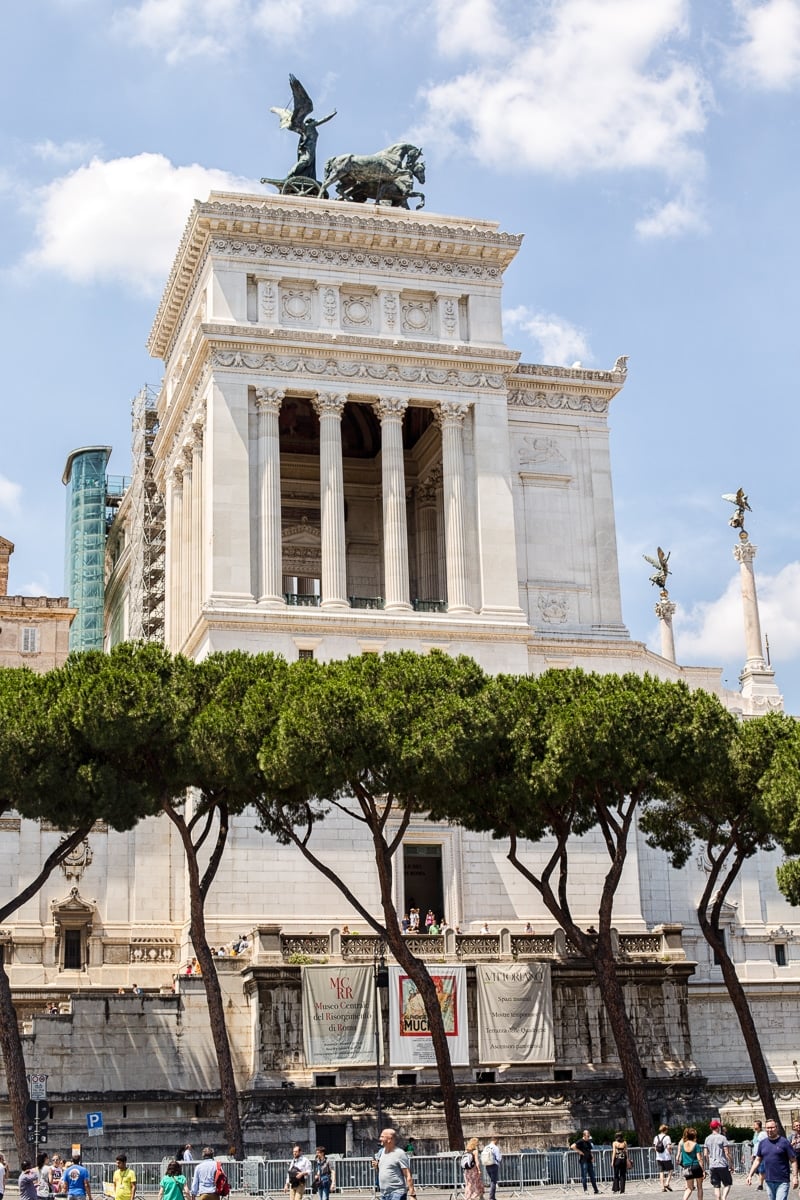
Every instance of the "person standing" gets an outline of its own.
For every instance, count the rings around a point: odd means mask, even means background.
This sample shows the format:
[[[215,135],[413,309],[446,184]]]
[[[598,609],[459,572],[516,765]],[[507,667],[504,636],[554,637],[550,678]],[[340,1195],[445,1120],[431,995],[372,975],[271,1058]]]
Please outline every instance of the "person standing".
[[[113,1183],[115,1191],[115,1200],[135,1200],[137,1183],[135,1172],[127,1166],[127,1155],[119,1154],[116,1159],[116,1169],[113,1175]]]
[[[51,1177],[51,1184],[54,1195],[62,1191],[61,1187],[65,1165],[64,1160],[57,1152],[52,1156]]]
[[[671,1141],[667,1124],[661,1124],[653,1143],[658,1167],[662,1192],[667,1191],[672,1191],[671,1180],[674,1169],[674,1165]]]
[[[312,1167],[310,1161],[302,1152],[302,1147],[298,1144],[294,1144],[292,1152],[292,1159],[289,1164],[286,1183],[284,1189],[290,1191],[292,1200],[302,1200],[307,1185],[311,1179]]]
[[[190,1193],[186,1177],[183,1172],[179,1161],[173,1159],[168,1164],[159,1186],[158,1200],[190,1200]]]
[[[486,1168],[490,1183],[489,1200],[496,1200],[496,1192],[502,1158],[502,1153],[499,1147],[496,1135],[492,1135],[481,1156],[481,1161]]]
[[[464,1200],[482,1200],[484,1193],[484,1183],[478,1153],[478,1140],[476,1136],[467,1141],[461,1163],[464,1176]]]
[[[800,1178],[798,1174],[798,1157],[791,1144],[785,1136],[779,1133],[777,1122],[773,1118],[766,1121],[766,1136],[759,1141],[756,1156],[753,1160],[747,1178],[747,1184],[751,1186],[752,1178],[763,1162],[764,1168],[764,1181],[770,1200],[787,1200],[791,1175],[793,1178],[792,1187],[796,1189],[800,1184]]]
[[[624,1194],[626,1185],[627,1173],[629,1166],[628,1145],[622,1130],[616,1132],[612,1146],[612,1171],[613,1175],[612,1192]]]
[[[37,1200],[38,1172],[29,1159],[21,1162],[21,1171],[18,1181],[19,1194],[20,1200]]]
[[[409,1155],[398,1145],[396,1130],[387,1127],[380,1133],[381,1150],[377,1159],[373,1161],[373,1167],[378,1169],[378,1186],[382,1200],[405,1200],[405,1196],[417,1197],[411,1171]]]
[[[7,1174],[7,1165],[4,1157],[2,1153],[0,1153],[0,1200],[3,1200],[3,1196],[5,1189],[5,1182]]]
[[[191,1187],[191,1195],[196,1198],[200,1197],[204,1200],[216,1200],[216,1188],[215,1184],[216,1164],[213,1147],[205,1146],[202,1151],[202,1157],[195,1167]]]
[[[181,1161],[185,1163],[190,1163],[194,1161],[192,1150],[192,1144],[188,1143],[184,1146],[181,1157]]]
[[[571,1145],[570,1149],[580,1154],[579,1162],[584,1193],[588,1191],[588,1182],[590,1181],[595,1195],[599,1191],[596,1180],[593,1158],[593,1146],[590,1131],[584,1128],[581,1138]]]
[[[758,1144],[766,1135],[763,1129],[763,1125],[761,1121],[756,1119],[753,1123],[752,1152],[752,1157],[755,1158],[758,1154]],[[756,1190],[763,1190],[763,1177],[764,1169],[762,1163],[759,1168],[760,1179]]]
[[[48,1200],[52,1195],[53,1190],[52,1183],[52,1168],[49,1164],[49,1153],[42,1151],[37,1154],[37,1170],[38,1174],[37,1193],[41,1200]]]
[[[716,1200],[727,1200],[733,1181],[731,1172],[733,1165],[732,1155],[726,1138],[721,1132],[721,1122],[715,1118],[710,1121],[710,1133],[704,1144],[704,1154],[706,1168],[710,1175],[711,1184],[714,1189]]]
[[[695,1127],[686,1127],[678,1145],[678,1158],[684,1174],[685,1186],[683,1200],[689,1200],[696,1186],[698,1200],[702,1200],[704,1171],[702,1162],[700,1158],[700,1150],[697,1144],[697,1133]]]
[[[793,1131],[789,1140],[796,1154],[800,1155],[800,1118],[793,1121]]]
[[[92,1200],[92,1196],[88,1169],[82,1165],[80,1154],[73,1154],[70,1163],[62,1175],[62,1183],[66,1184],[67,1195],[75,1200]]]
[[[317,1146],[315,1154],[315,1158],[312,1165],[313,1169],[312,1183],[313,1189],[317,1194],[319,1200],[329,1200],[331,1190],[335,1188],[335,1171],[331,1162],[327,1159],[325,1146]]]

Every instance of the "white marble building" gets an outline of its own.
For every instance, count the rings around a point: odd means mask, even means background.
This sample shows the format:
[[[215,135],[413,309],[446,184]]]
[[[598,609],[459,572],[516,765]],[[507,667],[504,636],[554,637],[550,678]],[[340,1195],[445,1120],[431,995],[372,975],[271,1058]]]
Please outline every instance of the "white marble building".
[[[677,664],[630,639],[621,612],[607,416],[627,374],[623,358],[609,372],[524,364],[502,338],[502,277],[522,243],[492,222],[291,197],[216,193],[192,209],[151,333],[150,350],[165,363],[149,481],[164,498],[166,644],[196,657],[231,648],[330,658],[403,648],[471,654],[486,670],[537,673],[553,665],[651,673],[708,689],[744,715],[781,705],[772,673],[758,658],[756,593],[745,595],[748,673],[742,693],[724,691],[719,670]],[[51,1046],[63,1095],[70,1093],[69,1059],[55,1049],[59,1033],[40,1012],[48,996],[125,987],[168,988],[190,954],[180,846],[166,821],[151,821],[125,836],[97,828],[69,868],[0,930],[12,984],[35,1029],[36,1054]],[[502,843],[420,820],[404,840],[395,883],[400,910],[412,901],[442,910],[468,941],[436,944],[445,956],[507,955],[529,921],[541,942],[516,942],[516,954],[552,957],[564,1023],[555,1069],[509,1068],[494,1081],[553,1095],[540,1128],[565,1129],[603,1109],[617,1071],[591,980],[567,954],[547,913],[505,860]],[[295,851],[267,841],[248,818],[238,818],[208,907],[210,936],[219,944],[253,930],[254,947],[243,962],[223,960],[240,1084],[271,1110],[264,1096],[284,1082],[313,1087],[316,1079],[290,1036],[276,1050],[270,1024],[277,1005],[295,1022],[299,973],[288,962],[293,947],[357,961],[360,947],[340,929],[359,924],[334,887],[300,867]],[[681,1112],[680,1087],[702,1074],[723,1090],[722,1101],[750,1116],[749,1072],[719,973],[700,934],[693,910],[704,876],[696,863],[676,874],[662,856],[636,843],[614,908],[649,1076],[665,1085],[659,1111]],[[776,892],[773,856],[758,854],[747,866],[728,906],[729,942],[763,1024],[768,1059],[789,1100],[798,1078],[785,1023],[800,998],[800,920]],[[135,501],[140,460],[107,542],[108,644],[141,627],[132,609],[142,593],[137,543],[149,535]],[[0,824],[1,893],[13,892],[58,835],[9,818]],[[182,1089],[189,1098],[214,1088],[196,981],[181,981],[193,1052],[181,1057]],[[365,881],[366,849],[332,819],[324,837],[342,875],[377,904],[377,887]],[[587,837],[573,887],[578,915],[591,925],[605,859],[601,847]],[[153,1096],[167,1084],[170,1057],[148,1056],[139,1067]],[[155,1023],[171,1039],[179,1017],[170,999]],[[472,1085],[481,1066],[476,1057],[459,1077]],[[571,1079],[580,1089],[564,1109],[563,1089]],[[367,1083],[370,1074],[355,1072],[337,1085]],[[72,1020],[92,1024],[83,999]],[[473,940],[486,920],[492,940]]]

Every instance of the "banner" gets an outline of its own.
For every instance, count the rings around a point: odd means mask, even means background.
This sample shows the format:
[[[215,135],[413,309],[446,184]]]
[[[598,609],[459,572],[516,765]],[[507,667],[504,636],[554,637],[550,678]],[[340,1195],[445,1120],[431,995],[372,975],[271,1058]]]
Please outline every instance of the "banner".
[[[483,1064],[520,1063],[550,1063],[555,1059],[550,963],[531,963],[476,967],[479,1060]]]
[[[390,1064],[399,1067],[418,1067],[435,1065],[435,1057],[422,998],[410,977],[399,966],[391,965],[389,971]],[[430,973],[439,999],[452,1065],[469,1065],[469,1053],[466,996],[466,972],[463,966],[446,967],[437,965]]]
[[[304,1051],[307,1067],[351,1066],[357,1064],[376,1064],[375,1022],[376,997],[373,967],[367,966],[304,966],[302,970],[302,1014]]]

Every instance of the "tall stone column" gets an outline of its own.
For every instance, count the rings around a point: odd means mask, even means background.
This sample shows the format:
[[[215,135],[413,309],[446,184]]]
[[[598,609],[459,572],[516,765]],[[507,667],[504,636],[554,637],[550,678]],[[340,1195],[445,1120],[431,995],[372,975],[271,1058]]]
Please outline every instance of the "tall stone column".
[[[661,595],[661,599],[655,604],[655,612],[660,621],[661,639],[661,649],[662,657],[674,663],[676,659],[672,619],[676,610],[676,604],[668,599],[668,594],[665,590]]]
[[[192,425],[193,436],[192,455],[192,515],[191,519],[192,531],[191,541],[192,551],[192,574],[191,605],[192,621],[197,621],[205,598],[204,577],[203,513],[204,495],[203,468],[203,447],[204,419],[199,417]]]
[[[256,388],[258,497],[259,501],[259,603],[272,608],[285,607],[282,591],[282,543],[280,477],[279,416],[284,393],[276,389]]]
[[[403,418],[408,402],[403,398],[382,398],[375,406],[380,418],[382,435],[381,451],[382,473],[384,570],[385,586],[384,606],[386,611],[411,612],[408,561],[408,540],[403,439]]]
[[[758,548],[748,541],[742,539],[733,549],[734,558],[740,565],[740,574],[744,621],[746,658],[745,670],[763,671],[768,668],[763,657],[762,640],[753,564]]]
[[[181,554],[183,491],[183,472],[181,464],[176,464],[170,475],[168,485],[169,507],[169,524],[167,548],[169,568],[169,585],[167,615],[167,634],[169,649],[178,650],[181,639],[181,612],[180,607],[181,585]]]
[[[343,466],[341,432],[341,418],[347,399],[346,395],[334,393],[319,393],[312,402],[320,421],[320,485],[322,573],[321,586],[321,609],[338,610],[349,608],[346,589],[346,557]]]
[[[423,600],[442,600],[439,582],[438,557],[438,528],[437,495],[440,482],[440,473],[437,468],[424,482],[417,487],[417,535],[418,559],[419,598]]]
[[[454,401],[445,401],[440,404],[438,414],[442,437],[442,457],[448,613],[470,613],[474,611],[469,603],[466,542],[465,501],[465,474],[463,436],[463,424],[468,411],[468,405]]]
[[[192,471],[193,461],[193,444],[188,438],[182,447],[183,471],[183,498],[181,528],[181,595],[180,599],[181,621],[181,638],[185,640],[191,628],[193,614],[191,605],[194,588],[193,574],[194,560],[194,549],[192,543],[192,527],[194,483]]]

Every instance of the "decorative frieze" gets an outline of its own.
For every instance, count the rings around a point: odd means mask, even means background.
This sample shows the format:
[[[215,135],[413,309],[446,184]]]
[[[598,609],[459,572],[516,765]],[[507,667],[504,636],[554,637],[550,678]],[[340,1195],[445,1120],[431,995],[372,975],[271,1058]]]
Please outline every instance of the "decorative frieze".
[[[509,392],[508,403],[510,407],[541,409],[555,411],[568,411],[584,413],[607,414],[610,398],[562,392],[534,392],[526,390],[514,390]]]
[[[314,380],[336,378],[348,380],[358,379],[379,382],[396,382],[400,384],[426,384],[438,387],[449,386],[458,388],[503,390],[505,384],[503,375],[487,372],[426,367],[409,364],[372,362],[283,355],[235,350],[211,349],[211,363],[212,367],[288,375],[296,375]]]

